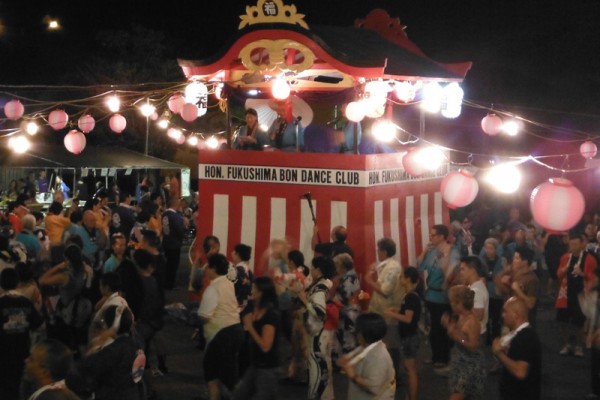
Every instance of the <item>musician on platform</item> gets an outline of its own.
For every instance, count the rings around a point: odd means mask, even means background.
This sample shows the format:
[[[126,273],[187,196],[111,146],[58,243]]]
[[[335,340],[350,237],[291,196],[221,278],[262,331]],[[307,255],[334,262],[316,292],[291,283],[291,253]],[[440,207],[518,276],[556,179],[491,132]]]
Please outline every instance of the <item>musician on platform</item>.
[[[243,150],[255,150],[259,151],[263,150],[264,146],[270,144],[269,137],[265,131],[261,127],[259,123],[257,111],[253,108],[248,108],[245,112],[245,117],[246,125],[241,126],[239,129],[233,145],[234,149]]]
[[[268,131],[271,146],[283,151],[291,152],[302,151],[304,144],[304,131],[299,118],[293,118],[291,111],[291,106],[286,101],[270,102],[270,107],[276,111],[278,115],[277,119],[272,123]]]

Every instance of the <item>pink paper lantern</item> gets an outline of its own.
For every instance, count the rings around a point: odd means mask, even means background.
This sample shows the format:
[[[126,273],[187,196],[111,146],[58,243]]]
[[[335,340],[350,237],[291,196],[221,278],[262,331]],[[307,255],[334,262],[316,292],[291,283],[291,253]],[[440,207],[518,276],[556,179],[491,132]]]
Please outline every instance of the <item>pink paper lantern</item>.
[[[69,120],[69,116],[65,111],[60,109],[56,109],[51,112],[48,117],[48,122],[51,128],[57,131],[65,128]]]
[[[86,140],[85,135],[81,132],[76,130],[72,130],[68,132],[64,139],[64,144],[66,149],[70,152],[74,154],[80,154],[84,149],[86,145]]]
[[[573,184],[570,180],[563,178],[551,178],[546,182],[542,183],[533,190],[530,197],[530,206],[534,220],[545,229],[550,232],[555,233],[567,231],[575,226],[581,219],[585,210],[585,200],[583,194]]]
[[[402,160],[402,164],[405,170],[410,176],[415,177],[419,177],[425,174],[429,170],[422,163],[418,162],[418,158],[420,149],[412,149],[403,156]]]
[[[448,203],[448,207],[452,209],[460,207],[464,207],[472,203],[477,195],[479,187],[477,181],[469,171],[465,170],[460,170],[448,173],[441,182],[441,191],[443,199]]]
[[[6,103],[4,107],[4,112],[7,118],[11,120],[17,120],[23,116],[24,112],[24,107],[22,103],[17,99],[13,99]]]
[[[188,122],[193,122],[198,116],[199,110],[197,106],[197,105],[190,103],[185,103],[182,108],[180,114],[182,118],[183,119]]]
[[[482,130],[487,134],[491,136],[495,136],[499,134],[502,128],[503,123],[501,118],[497,116],[497,115],[493,113],[489,113],[487,116],[482,119],[481,124]]]
[[[179,94],[175,94],[170,97],[167,103],[168,107],[171,111],[172,112],[176,114],[180,114],[183,107],[185,103],[185,99],[182,95],[178,93]]]
[[[115,133],[120,134],[126,128],[127,122],[125,118],[120,114],[115,114],[110,118],[109,123],[109,125],[112,131],[113,130]]]
[[[81,131],[85,133],[88,133],[94,129],[95,125],[95,120],[91,115],[87,114],[79,118],[78,122],[78,126]]]
[[[181,144],[185,143],[186,139],[185,135],[182,135],[178,136],[175,140],[177,144]]]
[[[591,159],[595,157],[597,153],[597,148],[596,144],[591,141],[587,141],[583,143],[582,143],[580,147],[580,152],[581,156],[587,159]]]

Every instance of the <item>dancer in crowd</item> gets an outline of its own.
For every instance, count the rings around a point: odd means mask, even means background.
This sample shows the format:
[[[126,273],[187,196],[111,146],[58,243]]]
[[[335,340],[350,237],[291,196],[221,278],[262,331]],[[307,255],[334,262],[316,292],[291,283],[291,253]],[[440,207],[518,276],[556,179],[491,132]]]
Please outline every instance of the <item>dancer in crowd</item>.
[[[247,314],[243,318],[243,324],[250,337],[250,365],[239,382],[233,394],[233,400],[259,399],[263,400],[278,399],[277,386],[279,363],[279,349],[278,345],[280,325],[276,291],[272,280],[268,277],[264,276],[255,279],[252,285],[252,302]]]
[[[223,254],[213,254],[208,259],[208,264],[205,272],[206,278],[210,279],[210,283],[204,293],[198,312],[199,316],[204,322],[204,335],[207,343],[203,363],[204,376],[208,386],[208,392],[210,400],[219,400],[221,392],[219,383],[223,384],[227,389],[232,390],[237,382],[238,376],[238,370],[237,365],[238,355],[243,338],[243,330],[240,322],[239,307],[235,294],[234,284],[226,276],[229,270],[229,263]]]
[[[356,329],[359,346],[353,351],[344,356],[338,363],[350,381],[347,400],[366,400],[370,399],[387,400],[393,400],[396,389],[395,375],[392,360],[386,347],[382,340],[386,333],[387,325],[383,317],[375,313],[368,313],[359,315],[356,322]]]
[[[421,314],[421,299],[415,291],[419,283],[419,274],[415,267],[408,267],[399,278],[399,283],[404,289],[406,293],[399,308],[391,307],[385,311],[386,316],[393,318],[399,321],[398,328],[399,332],[401,357],[407,376],[408,383],[406,400],[417,400],[418,396],[418,375],[416,359],[420,340],[418,333],[418,325]]]
[[[312,262],[311,274],[313,282],[309,288],[305,291],[301,290],[297,292],[298,299],[302,302],[305,308],[304,314],[305,328],[307,332],[309,384],[308,393],[308,399],[319,399],[323,393],[328,383],[328,371],[326,361],[322,353],[320,346],[320,336],[322,332],[326,316],[326,303],[328,292],[332,284],[330,280],[335,275],[335,267],[331,258],[321,257],[315,257]]]
[[[449,382],[450,400],[458,400],[474,398],[478,398],[483,395],[487,371],[480,341],[481,321],[473,310],[475,294],[469,287],[462,285],[457,285],[449,288],[449,297],[453,315],[445,314],[442,318],[442,325],[446,328],[449,338],[454,341],[455,345],[451,359]]]
[[[492,347],[494,354],[503,365],[503,369],[499,385],[501,400],[539,400],[541,396],[541,387],[542,349],[538,336],[528,322],[529,308],[525,301],[516,297],[511,297],[505,304],[503,310],[503,319],[505,324],[510,330],[509,334],[494,340]]]

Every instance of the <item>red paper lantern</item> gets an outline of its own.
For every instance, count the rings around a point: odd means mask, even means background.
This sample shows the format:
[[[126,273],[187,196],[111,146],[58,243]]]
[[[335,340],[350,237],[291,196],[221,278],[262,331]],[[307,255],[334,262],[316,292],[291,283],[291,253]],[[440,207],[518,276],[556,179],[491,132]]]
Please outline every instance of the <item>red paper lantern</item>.
[[[87,114],[79,118],[78,122],[78,126],[81,131],[85,133],[88,133],[94,129],[95,125],[95,120],[91,115]]]
[[[110,118],[109,123],[109,125],[111,129],[112,130],[116,133],[119,134],[126,128],[127,122],[125,118],[120,114],[115,114]]]
[[[581,219],[585,210],[585,200],[583,195],[573,184],[570,180],[563,178],[551,178],[546,182],[542,183],[533,190],[530,197],[530,206],[534,220],[541,226],[548,231],[554,233],[563,232],[568,230],[575,226]]]
[[[441,182],[441,191],[443,199],[447,202],[449,208],[453,209],[466,206],[473,202],[478,192],[479,187],[477,181],[469,171],[465,170],[461,170],[448,173]]]
[[[185,99],[182,95],[178,93],[179,94],[175,94],[170,97],[167,103],[168,107],[172,112],[176,114],[180,114],[182,108],[185,103]]]
[[[57,131],[65,128],[68,122],[69,118],[68,114],[63,110],[58,109],[51,111],[48,117],[48,122],[51,128]]]
[[[193,122],[198,116],[199,110],[196,104],[189,103],[185,103],[182,108],[180,114],[182,118],[183,119],[188,122]]]
[[[419,177],[425,174],[429,170],[422,163],[418,162],[418,158],[420,149],[412,149],[403,156],[402,160],[402,164],[405,170],[410,176],[415,177]]]
[[[76,130],[72,130],[68,132],[64,139],[64,144],[66,149],[70,152],[74,154],[80,154],[84,149],[86,145],[86,140],[85,135],[81,132]]]
[[[591,141],[587,141],[583,143],[582,143],[580,147],[580,153],[583,157],[587,159],[591,159],[595,157],[597,153],[597,146]]]
[[[487,134],[491,136],[495,136],[500,133],[503,124],[502,119],[493,113],[489,113],[487,116],[482,119],[481,124],[482,130]]]
[[[13,99],[6,103],[4,107],[4,112],[7,118],[11,120],[17,120],[23,116],[24,112],[24,107],[20,101],[16,99]]]

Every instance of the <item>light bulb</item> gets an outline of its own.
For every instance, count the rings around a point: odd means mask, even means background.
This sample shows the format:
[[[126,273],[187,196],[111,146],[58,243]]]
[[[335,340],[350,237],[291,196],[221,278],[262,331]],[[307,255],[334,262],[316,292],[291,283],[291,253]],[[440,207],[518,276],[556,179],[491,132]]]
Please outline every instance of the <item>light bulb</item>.
[[[107,106],[111,112],[118,112],[120,108],[120,102],[119,98],[115,95],[114,95],[107,97],[106,104]]]
[[[154,114],[155,110],[155,107],[149,103],[147,102],[140,106],[140,110],[143,116],[144,115],[145,117],[149,117]]]

